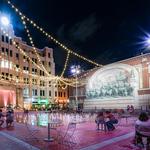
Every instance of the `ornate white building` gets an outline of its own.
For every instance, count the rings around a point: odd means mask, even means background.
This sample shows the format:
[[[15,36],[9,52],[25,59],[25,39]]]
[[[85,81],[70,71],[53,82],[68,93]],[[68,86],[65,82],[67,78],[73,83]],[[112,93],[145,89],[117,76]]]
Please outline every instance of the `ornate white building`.
[[[95,70],[88,71],[82,74],[78,77],[79,81],[78,85],[79,85],[77,93],[78,97],[78,101],[77,102],[75,101],[76,91],[74,88],[70,88],[70,102],[73,106],[76,102],[78,105],[78,107],[82,107],[85,109],[96,109],[94,108],[100,109],[105,108],[109,109],[122,108],[126,108],[128,104],[129,105],[133,105],[135,108],[140,109],[148,109],[150,106],[150,54],[146,54],[142,55],[131,58],[124,60],[111,64],[103,66],[104,67],[93,69]]]

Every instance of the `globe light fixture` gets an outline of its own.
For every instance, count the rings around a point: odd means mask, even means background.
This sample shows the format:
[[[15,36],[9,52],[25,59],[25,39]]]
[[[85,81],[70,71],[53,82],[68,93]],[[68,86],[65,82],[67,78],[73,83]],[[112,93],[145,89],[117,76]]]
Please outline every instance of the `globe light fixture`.
[[[150,45],[150,37],[148,38],[147,38],[146,42],[149,47]]]
[[[8,26],[10,22],[9,21],[9,20],[6,16],[2,16],[1,18],[1,22],[4,26]]]
[[[76,82],[75,91],[76,91],[75,94],[76,92],[75,97],[76,105],[76,109],[78,109],[78,89],[77,85],[78,83],[77,82],[78,78],[78,74],[82,73],[81,72],[81,68],[80,65],[74,65],[72,66],[71,67],[71,72],[74,77],[75,75],[76,81]]]

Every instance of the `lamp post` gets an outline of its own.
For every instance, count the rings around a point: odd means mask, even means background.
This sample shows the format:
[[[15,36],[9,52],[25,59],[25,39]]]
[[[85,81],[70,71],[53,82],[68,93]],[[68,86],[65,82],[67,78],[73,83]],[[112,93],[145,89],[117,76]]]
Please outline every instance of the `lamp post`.
[[[75,99],[76,109],[78,106],[78,86],[77,88],[78,84],[77,86],[78,82],[77,84],[78,80],[78,74],[80,74],[81,70],[81,69],[80,65],[75,65],[71,66],[71,72],[73,75],[74,77],[75,75],[76,82],[75,86],[76,84],[75,88],[75,92],[76,90],[75,95]]]

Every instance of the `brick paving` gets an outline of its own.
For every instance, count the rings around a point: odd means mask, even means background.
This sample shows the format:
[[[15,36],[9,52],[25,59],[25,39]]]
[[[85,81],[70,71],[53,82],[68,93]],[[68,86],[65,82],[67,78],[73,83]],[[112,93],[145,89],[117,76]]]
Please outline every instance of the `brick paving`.
[[[0,144],[4,150],[6,149],[17,150],[22,150],[27,149],[25,150],[31,149],[31,145],[34,146],[32,149],[36,147],[42,150],[59,150],[60,146],[56,141],[49,143],[44,142],[44,138],[47,137],[47,127],[40,127],[34,126],[38,131],[35,136],[36,138],[37,136],[38,140],[27,140],[27,137],[29,137],[30,133],[27,128],[25,124],[15,122],[14,127],[8,128],[10,129],[5,128],[5,124],[0,130]],[[110,132],[96,131],[96,127],[94,121],[88,121],[83,123],[77,124],[77,128],[75,134],[75,142],[76,142],[78,146],[73,148],[76,149],[85,149],[93,145],[93,146],[117,137],[122,136],[134,131],[133,121],[129,120],[127,124],[126,124],[125,120],[122,120],[122,123],[118,126],[117,126],[115,130]],[[24,144],[15,140],[12,140],[12,139],[2,135],[1,133],[3,133],[20,140],[24,142]],[[62,126],[64,127],[58,127],[61,132],[66,130],[66,125]],[[57,132],[52,130],[51,133],[53,137],[56,137]],[[64,146],[60,149],[66,150],[64,149],[74,149],[72,148],[74,147],[70,148]],[[108,148],[111,143],[109,143],[105,146]],[[105,147],[101,147],[103,148],[96,148],[99,149],[105,149]],[[30,145],[27,146],[26,143]],[[117,144],[118,143],[116,142],[115,146]],[[117,150],[119,150],[118,147]],[[120,150],[122,150],[121,147]],[[115,147],[113,148],[116,149]]]

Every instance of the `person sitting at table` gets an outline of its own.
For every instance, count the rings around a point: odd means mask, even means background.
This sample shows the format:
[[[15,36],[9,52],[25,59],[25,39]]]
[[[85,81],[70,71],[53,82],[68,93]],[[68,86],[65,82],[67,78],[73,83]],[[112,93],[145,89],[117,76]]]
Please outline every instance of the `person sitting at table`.
[[[143,140],[142,142],[142,137],[147,137],[147,146],[149,146],[150,142],[150,120],[146,112],[141,112],[138,119],[135,124],[135,144],[139,146],[144,147]]]
[[[14,112],[9,110],[6,115],[6,127],[10,127],[12,125],[14,118],[13,113]]]
[[[112,124],[117,124],[118,122],[118,121],[110,111],[106,111],[105,115],[106,121],[105,120],[106,124],[106,125],[109,131],[111,131],[115,129],[114,125]]]
[[[2,114],[2,109],[0,109],[0,125],[1,127],[4,122],[5,121],[1,118],[4,117],[3,112]]]
[[[97,130],[100,130],[99,125],[102,123],[104,123],[104,117],[103,112],[99,112],[96,117],[95,122],[97,125]]]
[[[132,114],[134,113],[134,106],[132,104],[129,109],[129,113]]]

